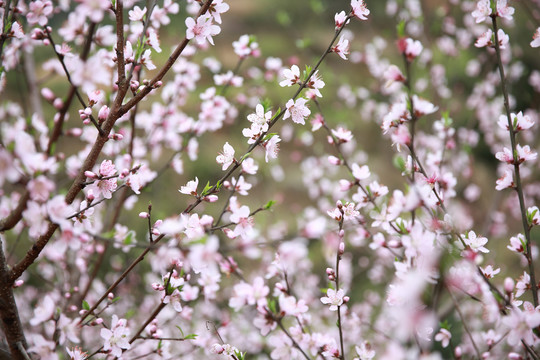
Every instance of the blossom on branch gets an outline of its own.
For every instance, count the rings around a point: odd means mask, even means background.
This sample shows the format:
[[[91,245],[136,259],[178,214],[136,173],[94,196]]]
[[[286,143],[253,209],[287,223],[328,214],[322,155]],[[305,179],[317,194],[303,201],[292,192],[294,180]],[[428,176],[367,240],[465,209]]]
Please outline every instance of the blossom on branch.
[[[367,20],[367,16],[371,13],[370,12],[369,8],[368,10],[365,3],[363,0],[351,0],[351,3],[352,15],[356,17],[361,20]]]
[[[306,105],[308,100],[304,98],[300,98],[295,101],[291,98],[286,104],[287,108],[283,117],[283,120],[287,119],[291,116],[292,121],[296,123],[304,125],[305,123],[305,118],[311,114],[311,112]]]
[[[223,148],[223,152],[219,154],[216,158],[216,160],[218,164],[222,164],[222,170],[226,170],[233,162],[235,162],[234,156],[235,152],[234,148],[227,142],[226,141]]]
[[[215,45],[214,44],[212,37],[220,33],[221,29],[218,25],[214,25],[212,21],[212,16],[206,14],[198,17],[196,21],[190,17],[186,18],[185,23],[187,27],[186,34],[186,38],[189,40],[195,38],[195,40],[199,45],[203,45],[208,41],[211,45]]]

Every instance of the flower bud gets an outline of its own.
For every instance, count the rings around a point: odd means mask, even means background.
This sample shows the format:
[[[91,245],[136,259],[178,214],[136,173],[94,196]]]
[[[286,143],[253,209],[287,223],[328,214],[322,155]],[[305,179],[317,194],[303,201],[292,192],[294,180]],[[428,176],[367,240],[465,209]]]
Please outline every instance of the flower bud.
[[[509,294],[510,293],[512,293],[514,289],[514,281],[512,278],[508,277],[504,279],[504,291]]]

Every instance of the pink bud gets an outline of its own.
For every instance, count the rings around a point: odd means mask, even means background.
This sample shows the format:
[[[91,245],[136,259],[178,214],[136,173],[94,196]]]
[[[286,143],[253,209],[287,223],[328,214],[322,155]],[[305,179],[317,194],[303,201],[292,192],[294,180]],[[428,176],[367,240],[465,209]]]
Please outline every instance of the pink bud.
[[[56,110],[61,110],[64,106],[64,102],[59,98],[55,98],[53,102],[53,105]]]
[[[83,112],[88,116],[90,116],[92,113],[92,109],[90,107],[86,107]]]
[[[162,81],[158,81],[154,84],[154,88],[158,88],[162,86],[163,82]]]
[[[339,209],[342,209],[343,205],[341,201],[339,199],[336,203],[336,207]]]
[[[344,242],[340,242],[339,247],[339,255],[343,255],[344,253],[345,248],[345,244]]]
[[[79,292],[79,288],[80,287],[77,286],[73,287],[73,291],[74,293],[78,293]]]
[[[328,160],[330,164],[335,165],[339,165],[341,164],[341,160],[338,158],[334,156],[328,156]]]
[[[208,195],[203,198],[203,200],[211,203],[216,202],[218,200],[218,196],[216,195]]]
[[[343,303],[345,303],[349,302],[350,298],[349,296],[344,296],[343,299]]]
[[[66,299],[70,299],[71,297],[71,293],[67,292],[66,293],[65,291],[64,296]]]
[[[123,139],[123,135],[118,133],[114,133],[116,134],[111,134],[109,135],[109,139],[116,140],[114,141],[119,141]]]
[[[111,291],[111,293],[108,293],[107,297],[109,300],[113,300],[114,299],[114,295]]]
[[[105,121],[109,115],[110,110],[108,106],[104,105],[100,108],[100,109],[98,113],[98,120],[101,121]]]
[[[512,278],[508,277],[504,279],[504,289],[506,293],[511,293],[514,289],[514,281]]]
[[[17,288],[23,285],[24,284],[24,280],[20,279],[18,280],[16,280],[13,285],[13,288]]]
[[[87,194],[86,197],[89,202],[92,202],[95,198],[95,194],[94,196],[93,191],[94,190],[90,189]]]
[[[340,181],[339,179],[340,190],[343,191],[347,191],[353,187],[354,183],[351,182],[347,180],[343,179],[341,179]]]
[[[140,218],[149,218],[149,214],[146,212],[140,212],[139,215]]]
[[[69,311],[73,312],[77,311],[77,307],[76,305],[72,305],[68,307]]]
[[[80,128],[72,128],[67,131],[67,134],[76,137],[78,137],[82,135],[82,129]]]
[[[44,88],[41,90],[41,94],[47,101],[52,102],[55,100],[55,96],[53,92],[48,88]]]
[[[89,119],[85,119],[84,121],[83,119],[83,124],[85,125],[89,125],[91,121]]]
[[[99,318],[95,320],[96,325],[99,325],[103,323],[103,319],[101,318]]]
[[[87,178],[96,179],[97,177],[97,175],[91,171],[85,171],[84,174]]]
[[[334,270],[331,268],[326,268],[326,274],[330,275],[334,273]]]
[[[138,81],[134,80],[131,80],[130,84],[130,88],[132,91],[136,91],[138,89],[139,85],[140,85]]]
[[[456,346],[455,351],[454,349],[454,354],[456,358],[461,358],[462,354],[462,350],[460,346]]]

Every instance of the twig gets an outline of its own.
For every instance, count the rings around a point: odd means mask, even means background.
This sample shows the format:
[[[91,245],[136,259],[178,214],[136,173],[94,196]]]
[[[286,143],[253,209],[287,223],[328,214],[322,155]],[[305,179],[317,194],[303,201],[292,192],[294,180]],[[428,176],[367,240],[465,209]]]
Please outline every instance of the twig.
[[[114,290],[120,283],[133,269],[137,264],[143,260],[146,255],[153,247],[148,247],[150,248],[145,249],[121,275],[104,293],[100,299],[84,314],[82,315],[80,321],[79,319],[78,325],[81,325],[85,318],[91,314],[100,304],[104,300],[107,298],[108,294]],[[165,235],[161,235],[157,237],[153,243],[154,245],[158,243]]]
[[[538,294],[538,290],[531,250],[531,243],[530,228],[528,223],[524,197],[517,152],[516,147],[516,134],[511,116],[510,109],[508,92],[506,84],[506,79],[503,66],[498,35],[497,18],[497,14],[492,14],[491,16],[495,41],[494,45],[496,53],[499,71],[501,82],[501,86],[504,98],[504,105],[508,122],[508,129],[510,134],[510,138],[512,150],[514,171],[516,186],[515,188],[517,192],[520,206],[521,216],[525,239],[526,239],[526,251],[525,255],[527,259],[529,270],[529,274],[531,278],[531,291],[535,308],[539,305]]]

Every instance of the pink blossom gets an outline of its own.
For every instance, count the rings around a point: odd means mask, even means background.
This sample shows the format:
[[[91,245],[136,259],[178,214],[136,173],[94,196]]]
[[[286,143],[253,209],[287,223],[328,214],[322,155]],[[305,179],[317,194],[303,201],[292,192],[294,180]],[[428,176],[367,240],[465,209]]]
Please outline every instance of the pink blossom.
[[[104,11],[111,9],[111,2],[108,0],[80,0],[81,5],[80,6],[81,12],[85,14],[93,22],[98,23],[102,21],[104,16]]]
[[[173,307],[175,311],[179,313],[182,312],[181,298],[181,294],[179,290],[175,289],[172,294],[168,295],[163,298],[163,302],[164,304],[168,304],[170,303]]]
[[[342,305],[343,305],[345,296],[343,295],[345,294],[343,289],[340,289],[337,291],[331,288],[328,288],[327,291],[326,296],[320,299],[323,304],[330,304],[330,306],[329,310],[332,311],[337,311],[338,307]]]
[[[415,58],[419,56],[423,49],[423,46],[420,41],[411,39],[412,38],[408,38],[404,40],[403,50],[402,51],[403,53],[406,57],[409,62],[413,61]]]
[[[418,95],[413,95],[414,112],[416,117],[420,117],[426,115],[431,114],[437,111],[439,107],[437,107],[430,102],[424,99],[417,96]]]
[[[128,11],[130,21],[143,21],[145,15],[147,11],[147,9],[145,6],[142,10],[139,6],[135,6],[133,9]]]
[[[70,350],[69,348],[66,348],[66,350],[69,356],[70,360],[83,360],[87,359],[88,355],[87,353],[82,351],[83,350],[78,347],[75,347]]]
[[[264,108],[262,104],[257,104],[255,113],[253,113],[247,116],[248,121],[252,123],[260,126],[260,131],[265,132],[268,130],[268,124],[272,117],[272,112],[270,111],[264,112]]]
[[[475,18],[476,23],[479,23],[485,21],[487,17],[489,17],[492,11],[490,3],[490,0],[479,0],[477,3],[476,8],[472,13],[473,18]]]
[[[38,24],[41,26],[45,26],[48,21],[48,16],[52,15],[53,9],[53,5],[50,0],[40,1],[42,0],[37,0],[29,3],[29,11],[26,16],[26,19],[30,25]]]
[[[319,74],[318,69],[310,78],[306,85],[307,88],[312,89],[309,91],[312,91],[314,95],[318,97],[322,97],[322,95],[320,91],[325,85],[324,81],[321,78]]]
[[[300,71],[298,66],[296,65],[292,65],[290,69],[284,69],[283,72],[284,80],[283,80],[278,84],[282,87],[287,86],[291,86],[295,84],[300,83]]]
[[[522,341],[527,344],[530,345],[534,344],[535,340],[535,336],[533,333],[533,329],[540,325],[540,312],[536,311],[529,313],[525,313],[517,308],[512,308],[509,315],[503,317],[502,322],[510,329],[507,338],[508,345],[515,346],[519,345]]]
[[[150,57],[151,55],[151,50],[147,48],[139,60],[140,64],[144,65],[148,70],[152,70],[156,69],[156,67],[153,63]]]
[[[492,278],[499,273],[500,273],[500,268],[494,269],[492,265],[488,265],[488,266],[482,269],[481,270],[485,277],[489,279]]]
[[[353,177],[358,180],[362,180],[366,179],[371,175],[370,172],[369,168],[367,165],[359,166],[358,164],[354,163],[351,165],[352,173]]]
[[[221,16],[221,14],[227,12],[230,8],[228,4],[223,1],[225,0],[214,0],[210,7],[208,11],[216,22],[220,24],[222,23]]]
[[[291,116],[293,122],[304,125],[305,123],[305,118],[311,114],[311,112],[306,105],[308,100],[304,98],[300,98],[295,101],[291,98],[286,104],[287,108],[283,117],[283,121]]]
[[[349,142],[354,139],[351,131],[341,126],[338,127],[338,128],[334,130],[334,129],[331,130],[332,134],[336,137],[339,143],[345,143]]]
[[[31,199],[36,200],[34,201],[42,202],[46,201],[49,197],[50,192],[52,192],[55,188],[55,184],[51,180],[47,179],[44,175],[41,175],[36,178],[31,180],[28,184],[28,189],[30,193]]]
[[[370,13],[369,9],[367,9],[366,5],[363,0],[351,0],[352,15],[356,17],[361,20],[367,20],[367,15],[371,14]]]
[[[385,71],[382,77],[386,80],[385,87],[389,87],[392,83],[397,82],[403,82],[406,80],[400,69],[396,66],[394,65],[390,65]]]
[[[517,283],[515,288],[516,290],[515,297],[518,298],[531,288],[530,277],[530,275],[526,272],[524,272],[522,276],[519,279]]]
[[[246,158],[242,163],[242,171],[248,174],[254,175],[256,174],[258,170],[258,166],[254,160],[253,158]]]
[[[339,13],[336,13],[334,18],[335,20],[335,26],[336,30],[342,27],[344,24],[347,17],[347,15],[344,10]]]
[[[504,18],[508,20],[512,20],[513,19],[512,15],[514,14],[515,9],[512,7],[508,6],[507,1],[508,0],[497,0],[497,2],[496,6],[497,12],[496,11],[497,16]]]
[[[526,246],[526,240],[523,234],[517,234],[517,235],[510,238],[510,243],[511,244],[506,247],[511,251],[518,253],[523,253]]]
[[[441,328],[437,334],[435,335],[434,340],[437,341],[441,342],[441,346],[444,348],[445,348],[449,345],[451,337],[452,337],[451,333],[446,329],[445,328]]]
[[[468,245],[473,251],[477,252],[479,251],[484,253],[488,253],[489,251],[488,249],[483,246],[487,244],[488,240],[487,238],[481,236],[477,236],[475,232],[471,230],[467,235],[462,235],[467,246]]]
[[[515,186],[513,179],[513,171],[509,169],[506,169],[503,174],[496,182],[496,190],[500,191],[506,188],[510,188]]]
[[[244,58],[248,56],[252,56],[256,57],[260,55],[259,45],[254,39],[254,38],[248,35],[242,35],[238,41],[233,42],[234,51],[240,58]]]
[[[282,139],[278,135],[274,135],[267,141],[263,145],[265,149],[265,160],[267,163],[270,159],[274,159],[278,157],[279,149],[279,143]]]
[[[253,185],[247,182],[246,183],[244,176],[242,175],[241,174],[237,181],[234,177],[230,181],[226,181],[224,182],[224,186],[229,189],[232,189],[234,184],[234,190],[239,194],[244,196],[248,195],[248,190],[250,190],[252,186]]]
[[[112,322],[110,329],[105,328],[101,329],[100,335],[104,340],[103,351],[110,351],[111,354],[116,357],[120,357],[122,354],[124,348],[126,350],[132,348],[128,338],[131,331],[126,327],[127,323],[125,319],[118,319],[117,315],[112,315]]]
[[[179,190],[179,192],[184,194],[197,196],[197,188],[199,180],[196,176],[195,180],[188,181],[188,182],[185,186],[181,186],[181,187]]]
[[[532,206],[534,207],[529,207],[527,211],[527,216],[531,225],[540,225],[540,211],[538,207],[536,206]]]
[[[30,323],[33,327],[39,324],[52,319],[55,311],[55,302],[50,295],[46,295],[38,304],[34,309],[34,317],[30,319]]]
[[[349,48],[350,48],[349,44],[349,40],[348,40],[343,36],[341,36],[337,44],[333,47],[332,48],[332,52],[334,52],[338,54],[342,59],[347,60],[347,56],[349,53]]]
[[[187,27],[186,34],[186,38],[190,40],[194,38],[199,45],[203,45],[208,41],[211,45],[215,45],[214,44],[212,36],[214,36],[220,33],[222,29],[217,25],[212,24],[212,18],[209,14],[205,14],[199,17],[198,17],[196,21],[190,17],[186,18],[185,23]]]
[[[376,353],[369,342],[365,341],[364,342],[359,345],[361,346],[355,346],[355,350],[359,358],[355,358],[354,360],[370,360],[374,358],[375,358]]]
[[[219,154],[216,158],[216,160],[218,164],[222,164],[222,170],[226,170],[235,160],[234,156],[235,152],[234,148],[227,142],[226,142],[223,147],[223,152]]]
[[[530,44],[531,47],[535,48],[540,47],[540,27],[538,27],[533,35],[533,39]]]

